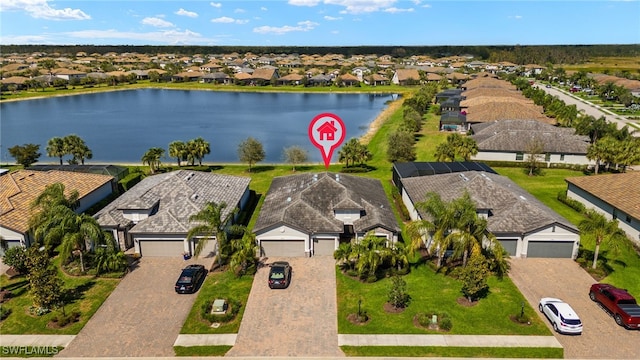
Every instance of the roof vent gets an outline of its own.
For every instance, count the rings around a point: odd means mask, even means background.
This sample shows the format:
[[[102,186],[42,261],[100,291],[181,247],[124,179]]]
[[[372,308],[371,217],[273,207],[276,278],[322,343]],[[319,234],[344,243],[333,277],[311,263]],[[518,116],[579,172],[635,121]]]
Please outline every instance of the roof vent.
[[[340,180],[340,175],[339,174],[335,174],[335,178],[338,183]]]
[[[461,173],[459,174],[460,178],[464,181],[468,181],[468,179],[464,174]]]
[[[184,178],[185,180],[186,181],[190,180],[194,175],[194,173],[192,172],[190,173]]]
[[[191,195],[190,199],[195,201],[196,200],[197,200],[199,196],[197,196],[199,195],[195,193]]]
[[[291,197],[287,197],[286,201],[289,202],[291,202]]]
[[[526,201],[527,200],[524,196],[520,195],[519,198]]]

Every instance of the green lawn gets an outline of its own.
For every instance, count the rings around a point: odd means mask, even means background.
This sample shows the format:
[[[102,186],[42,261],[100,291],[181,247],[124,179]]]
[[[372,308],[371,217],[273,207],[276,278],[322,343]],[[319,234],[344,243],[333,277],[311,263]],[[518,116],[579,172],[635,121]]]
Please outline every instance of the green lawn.
[[[65,305],[64,309],[66,313],[77,311],[81,313],[80,321],[61,329],[50,328],[48,324],[53,317],[60,314],[62,310],[56,310],[41,316],[30,315],[29,309],[32,304],[32,300],[28,293],[28,282],[24,276],[17,277],[10,279],[5,275],[0,276],[0,286],[12,291],[12,298],[1,306],[11,309],[11,314],[1,323],[0,332],[4,334],[56,334],[73,335],[77,334],[103,303],[119,283],[119,279],[112,279],[96,278],[91,276],[71,277],[60,272],[64,285],[64,289],[74,290],[75,295],[69,304]]]
[[[224,272],[214,272],[209,274],[198,293],[197,298],[181,330],[181,334],[214,334],[237,333],[239,328],[253,281],[253,276],[245,276],[238,278],[229,270]],[[208,322],[201,319],[201,310],[202,304],[208,301],[212,301],[219,298],[226,299],[232,298],[241,302],[242,306],[238,315],[233,321],[223,324],[217,328],[210,327]]]
[[[420,265],[403,278],[407,284],[407,292],[411,297],[411,303],[402,313],[396,314],[386,313],[383,306],[387,299],[391,282],[389,278],[372,283],[363,283],[346,276],[337,269],[338,317],[338,332],[344,334],[441,334],[441,332],[421,329],[413,326],[413,318],[417,313],[438,312],[447,312],[451,318],[453,326],[449,334],[526,335],[550,335],[549,331],[509,278],[499,280],[493,277],[489,280],[490,294],[474,306],[468,307],[458,304],[457,299],[461,297],[461,283],[451,277],[436,273],[428,266]],[[366,325],[356,325],[347,320],[348,315],[358,313],[358,300],[362,300],[361,310],[366,311],[371,320]],[[525,313],[531,318],[531,325],[521,325],[512,321],[509,316],[519,314],[524,301]]]
[[[340,347],[346,355],[352,357],[363,357],[367,356],[386,357],[396,358],[401,357],[447,357],[490,358],[564,358],[563,348],[514,348],[510,347],[504,348],[480,347],[419,347],[381,346],[362,347],[346,346]]]
[[[206,357],[215,356],[224,356],[233,346],[221,345],[219,346],[194,346],[190,347],[176,346],[174,347],[175,355],[178,356],[208,356]]]

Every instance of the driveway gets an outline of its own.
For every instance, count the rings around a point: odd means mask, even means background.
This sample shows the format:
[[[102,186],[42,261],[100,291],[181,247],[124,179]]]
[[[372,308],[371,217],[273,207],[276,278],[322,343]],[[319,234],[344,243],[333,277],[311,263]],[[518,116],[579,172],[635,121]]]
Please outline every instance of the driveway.
[[[142,357],[175,356],[173,345],[192,306],[197,294],[179,295],[174,292],[174,284],[182,268],[191,263],[201,263],[209,268],[211,260],[205,259],[205,261],[144,257],[139,262],[133,271],[129,272],[67,348],[60,352],[59,357]]]
[[[638,346],[640,339],[640,331],[630,331],[618,326],[612,318],[595,303],[590,300],[588,294],[590,286],[596,281],[574,261],[570,259],[547,259],[530,258],[526,259],[512,259],[510,277],[551,331],[554,331],[545,316],[537,311],[539,299],[543,297],[554,297],[559,298],[570,304],[580,317],[583,323],[583,334],[579,336],[568,336],[554,333],[559,342],[563,345],[565,358],[635,359],[640,358],[640,350]]]
[[[281,260],[287,261],[293,266],[292,282],[287,289],[270,289],[267,284],[269,269],[268,265],[260,268],[255,276],[235,345],[225,356],[275,356],[298,357],[327,357],[344,356],[338,345],[335,261],[332,257],[318,257],[309,258],[268,258],[266,264]]]

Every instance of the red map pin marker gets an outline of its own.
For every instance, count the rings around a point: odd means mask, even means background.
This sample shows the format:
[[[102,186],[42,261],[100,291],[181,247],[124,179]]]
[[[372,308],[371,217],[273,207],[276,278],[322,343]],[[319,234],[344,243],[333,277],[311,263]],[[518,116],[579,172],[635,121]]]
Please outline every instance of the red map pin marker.
[[[313,118],[308,129],[308,136],[313,145],[317,147],[321,153],[327,170],[329,167],[334,150],[340,146],[344,139],[346,134],[346,130],[343,120],[336,115],[329,113],[322,113]]]

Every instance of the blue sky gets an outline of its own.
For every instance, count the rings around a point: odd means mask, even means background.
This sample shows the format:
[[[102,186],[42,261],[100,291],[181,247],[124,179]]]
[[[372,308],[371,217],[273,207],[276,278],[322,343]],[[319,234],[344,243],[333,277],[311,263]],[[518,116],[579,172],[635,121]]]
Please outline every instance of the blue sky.
[[[160,45],[319,46],[347,46],[370,45],[400,46],[417,45],[515,45],[640,44],[640,0],[578,1],[539,1],[373,0],[272,0],[268,1],[140,0],[84,0],[68,1],[46,0],[0,0],[0,44],[31,44]]]

